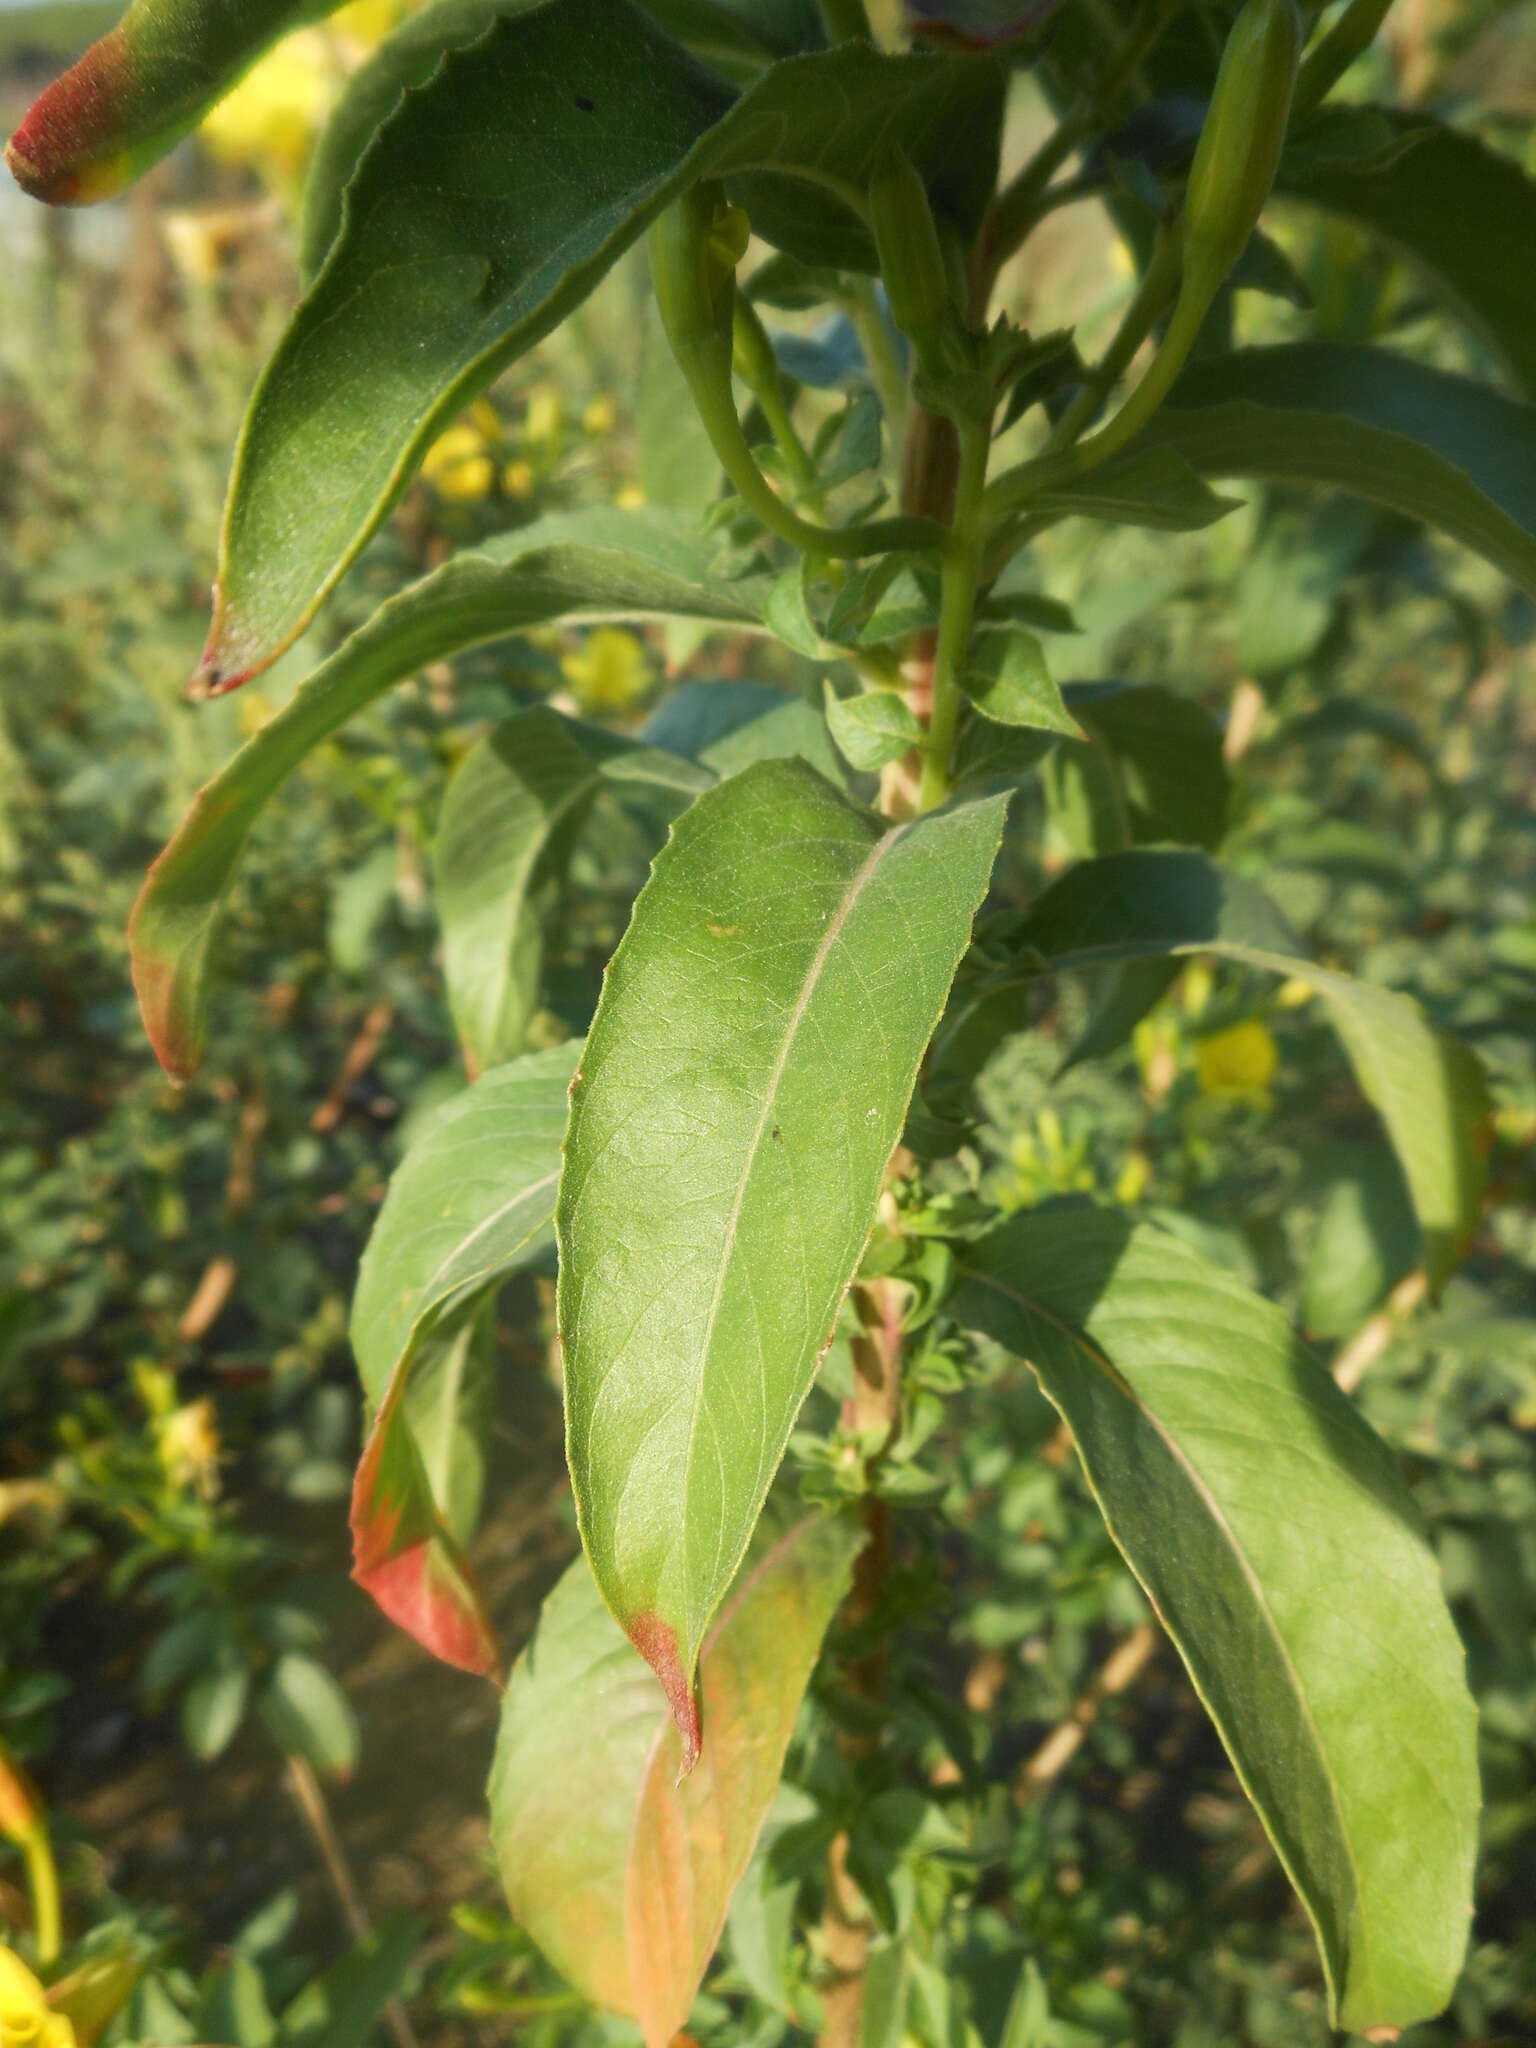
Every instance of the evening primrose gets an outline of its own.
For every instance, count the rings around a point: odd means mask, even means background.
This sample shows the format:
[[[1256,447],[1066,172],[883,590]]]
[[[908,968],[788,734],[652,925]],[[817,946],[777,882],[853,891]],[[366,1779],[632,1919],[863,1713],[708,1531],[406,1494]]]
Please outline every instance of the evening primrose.
[[[647,693],[653,680],[650,663],[645,647],[635,635],[621,628],[601,627],[591,633],[581,647],[563,656],[561,669],[583,709],[621,709]]]
[[[1200,1040],[1195,1049],[1196,1072],[1201,1092],[1212,1099],[1262,1104],[1268,1100],[1268,1089],[1278,1066],[1278,1051],[1274,1038],[1262,1020],[1249,1019]]]
[[[76,2048],[76,2035],[68,2018],[50,2009],[43,1986],[12,1949],[0,1944],[0,2048]]]

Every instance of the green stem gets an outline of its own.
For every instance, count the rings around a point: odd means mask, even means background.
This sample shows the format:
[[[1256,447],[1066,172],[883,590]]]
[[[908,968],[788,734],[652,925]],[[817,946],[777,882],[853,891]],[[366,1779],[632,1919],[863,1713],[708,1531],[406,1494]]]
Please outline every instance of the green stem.
[[[689,381],[695,404],[727,476],[743,501],[763,525],[801,551],[818,557],[849,559],[898,550],[926,550],[944,543],[943,529],[926,518],[897,517],[840,527],[823,526],[803,519],[779,498],[759,467],[742,430],[732,397],[715,376],[696,372],[696,366],[684,360],[681,365]]]
[[[1002,265],[1019,248],[1047,209],[1046,190],[1058,169],[1096,127],[1130,81],[1177,11],[1175,6],[1144,1],[1140,19],[1132,25],[1110,57],[1103,77],[1089,99],[1065,117],[996,200],[983,234],[984,253],[980,280],[985,287],[983,305]]]
[[[816,497],[817,473],[793,421],[769,338],[751,302],[738,293],[733,307],[736,341],[732,363],[756,399],[798,492]]]
[[[821,0],[821,11],[829,42],[834,44],[857,37],[873,42],[871,26],[862,0]]]
[[[960,467],[953,524],[944,549],[941,574],[941,601],[932,679],[932,704],[917,806],[919,813],[930,810],[945,800],[950,790],[949,766],[961,704],[959,681],[968,648],[979,573],[982,541],[982,507],[991,438],[989,421],[970,421],[960,427]]]
[[[1075,442],[1094,417],[1107,394],[1117,384],[1155,323],[1177,292],[1181,266],[1181,240],[1177,233],[1167,236],[1155,251],[1135,295],[1105,353],[1063,415],[1046,444],[1046,453],[1054,453]]]
[[[60,1896],[56,1866],[46,1825],[39,1821],[22,1836],[20,1843],[27,1870],[33,1913],[36,1958],[40,1967],[47,1968],[57,1960],[62,1944],[62,1929]]]
[[[1042,453],[999,478],[988,495],[987,513],[995,520],[1057,485],[1084,476],[1124,448],[1162,405],[1195,343],[1209,303],[1201,293],[1181,295],[1152,363],[1119,412],[1096,434],[1083,441],[1078,438],[1101,404],[1104,394],[1117,382],[1176,288],[1180,273],[1180,238],[1174,233],[1159,248],[1111,345],[1051,435]]]

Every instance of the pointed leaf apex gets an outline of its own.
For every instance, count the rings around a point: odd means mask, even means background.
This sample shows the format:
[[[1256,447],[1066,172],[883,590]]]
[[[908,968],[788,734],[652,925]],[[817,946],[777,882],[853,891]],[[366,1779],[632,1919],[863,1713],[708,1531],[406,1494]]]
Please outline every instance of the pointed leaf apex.
[[[398,1368],[376,1418],[356,1474],[349,1517],[354,1549],[352,1576],[388,1617],[433,1655],[455,1667],[500,1683],[501,1663],[498,1643],[470,1567],[433,1504],[414,1442],[399,1410],[406,1377]]]
[[[680,1656],[675,1631],[652,1612],[639,1613],[627,1627],[631,1640],[659,1678],[683,1745],[678,1783],[691,1774],[701,1754],[702,1740],[699,1712],[691,1674],[687,1671]]]

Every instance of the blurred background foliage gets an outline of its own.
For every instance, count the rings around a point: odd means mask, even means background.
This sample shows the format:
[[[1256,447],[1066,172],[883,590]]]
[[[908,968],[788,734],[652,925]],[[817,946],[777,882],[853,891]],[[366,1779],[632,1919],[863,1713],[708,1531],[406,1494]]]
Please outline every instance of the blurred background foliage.
[[[439,441],[396,516],[303,644],[254,687],[193,711],[180,694],[199,647],[223,480],[245,395],[293,300],[292,207],[309,143],[339,80],[407,5],[360,0],[266,58],[193,143],[120,203],[77,221],[0,199],[7,300],[0,341],[0,1912],[21,1976],[0,1979],[6,2024],[22,2029],[42,1972],[80,2040],[226,2043],[521,2040],[561,2048],[632,2039],[584,2011],[505,1919],[488,1870],[481,1792],[497,1706],[491,1690],[429,1665],[346,1584],[345,1504],[361,1419],[345,1324],[357,1254],[411,1128],[463,1082],[443,995],[428,864],[445,777],[475,738],[515,706],[542,700],[633,730],[677,682],[749,678],[819,700],[819,674],[784,650],[683,629],[538,633],[425,672],[312,755],[251,849],[223,940],[222,991],[205,1075],[177,1093],[149,1056],[128,984],[124,927],[141,876],[200,783],[379,598],[476,536],[579,502],[708,504],[719,480],[658,340],[634,262]],[[985,1072],[983,1125],[933,1179],[939,1201],[980,1186],[1009,1209],[1065,1195],[1147,1208],[1282,1301],[1400,1452],[1436,1541],[1482,1708],[1486,1809],[1477,1928],[1455,2009],[1412,2047],[1536,2040],[1536,808],[1536,610],[1468,557],[1380,513],[1273,491],[1206,533],[1175,537],[1066,526],[1043,542],[1029,572],[1075,619],[1047,641],[1057,675],[1158,681],[1209,718],[1230,784],[1224,857],[1262,880],[1319,956],[1413,993],[1479,1050],[1497,1103],[1491,1200],[1470,1260],[1438,1305],[1418,1297],[1413,1227],[1397,1167],[1305,988],[1190,964],[1118,1057],[1058,1071],[1090,1012],[1087,986],[1040,983],[1031,1031],[1007,1039]],[[912,1934],[902,2021],[870,2048],[1078,2048],[1100,2043],[1303,2047],[1328,2038],[1309,1933],[1192,1693],[1113,1551],[1051,1410],[1015,1373],[969,1374],[939,1346],[918,1355],[906,1490],[942,1512],[915,1518],[883,1623],[902,1623],[880,1776],[853,1777],[827,1733],[852,1702],[810,1721],[693,2024],[706,2043],[796,2040],[828,1830],[853,1820],[861,1886],[884,1932]],[[516,1645],[574,1543],[544,1279],[510,1287],[489,1334],[491,1508],[476,1556],[505,1641]],[[1536,8],[1401,0],[1358,85],[1434,105],[1532,161]],[[1275,236],[1323,331],[1463,364],[1471,348],[1382,249],[1277,206]],[[650,847],[615,806],[549,889],[543,1001],[531,1043],[582,1030]],[[1090,346],[1127,298],[1131,272],[1095,210],[1052,220],[1003,287],[1032,326],[1079,318]],[[1061,755],[1020,796],[1002,890],[1020,902],[1099,830],[1093,790]],[[865,376],[845,324],[773,308],[808,413],[851,442]],[[65,1],[0,9],[0,111],[11,116],[102,11]],[[1244,291],[1230,311],[1245,338],[1286,334],[1283,299]],[[1009,142],[1020,153],[1043,116],[1024,81]],[[810,1422],[835,1416],[837,1352]]]

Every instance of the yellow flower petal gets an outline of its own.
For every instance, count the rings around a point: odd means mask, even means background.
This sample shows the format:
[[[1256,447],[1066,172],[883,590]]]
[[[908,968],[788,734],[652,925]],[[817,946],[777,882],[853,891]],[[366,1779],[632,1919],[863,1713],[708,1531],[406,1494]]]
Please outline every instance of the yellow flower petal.
[[[1259,1020],[1251,1019],[1200,1040],[1195,1051],[1197,1076],[1202,1092],[1215,1099],[1262,1101],[1278,1065],[1278,1050],[1269,1029]]]

